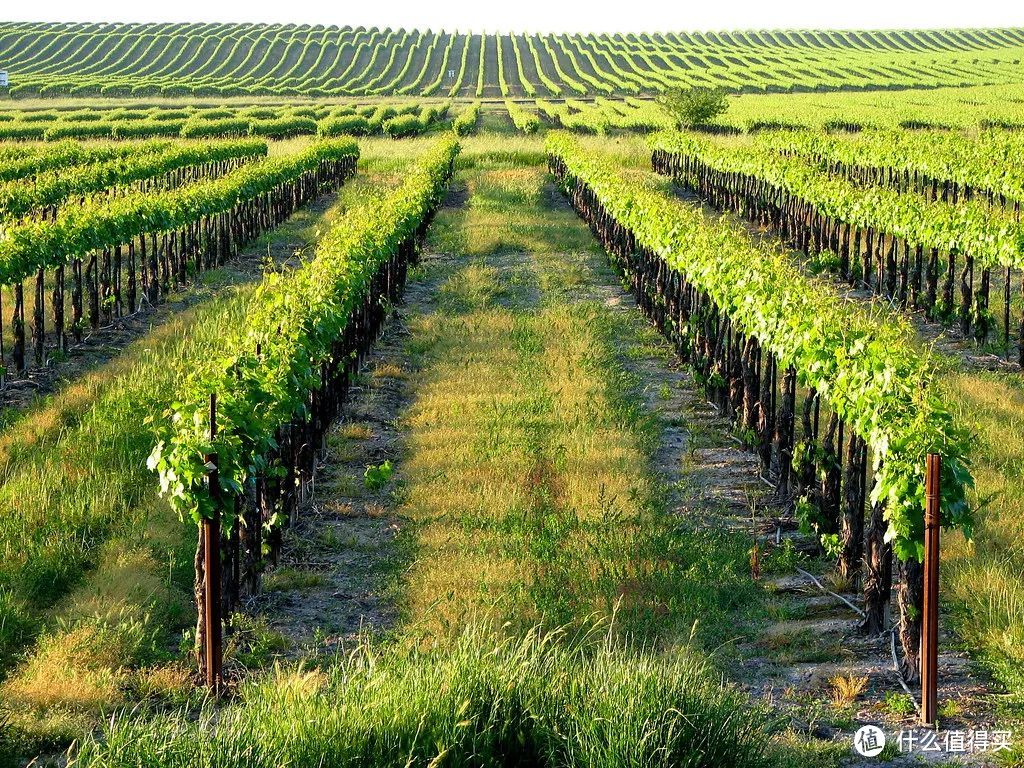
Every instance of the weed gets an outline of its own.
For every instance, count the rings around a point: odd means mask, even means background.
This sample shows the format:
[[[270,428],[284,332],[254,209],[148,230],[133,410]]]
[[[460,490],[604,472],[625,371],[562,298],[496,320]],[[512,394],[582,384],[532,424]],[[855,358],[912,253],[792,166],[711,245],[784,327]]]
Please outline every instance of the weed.
[[[903,718],[912,715],[916,712],[916,706],[913,700],[908,694],[890,691],[885,694],[882,706],[887,713],[896,717]]]
[[[805,563],[806,555],[797,549],[792,539],[787,538],[782,541],[781,545],[770,549],[762,559],[762,571],[767,574],[776,574],[780,575],[794,572],[796,568]]]
[[[849,707],[863,693],[867,686],[869,679],[865,676],[855,676],[851,673],[846,675],[838,675],[831,678],[830,683],[832,694],[832,701],[835,707],[840,708]]]
[[[940,719],[950,719],[959,717],[963,712],[963,706],[960,701],[953,699],[947,699],[939,704],[938,713]]]
[[[305,591],[313,589],[325,583],[325,575],[315,571],[288,567],[282,567],[270,571],[263,577],[263,588],[267,592]]]
[[[289,641],[285,636],[270,627],[265,618],[236,613],[231,616],[231,631],[226,639],[224,651],[225,664],[235,662],[247,669],[262,669],[267,667],[289,648]]]
[[[379,465],[371,465],[367,467],[364,473],[363,480],[365,488],[372,492],[378,491],[385,487],[392,477],[394,472],[393,466],[389,460],[387,460]]]
[[[346,422],[339,431],[344,438],[354,440],[365,440],[370,438],[374,435],[372,429],[369,425],[350,422]]]

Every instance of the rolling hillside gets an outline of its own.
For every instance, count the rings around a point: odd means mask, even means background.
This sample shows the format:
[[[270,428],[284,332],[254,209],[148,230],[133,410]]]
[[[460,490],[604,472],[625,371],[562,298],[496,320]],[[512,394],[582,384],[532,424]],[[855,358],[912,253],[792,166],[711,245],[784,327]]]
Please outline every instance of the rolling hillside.
[[[10,72],[12,96],[111,95],[279,95],[346,96],[400,95],[482,97],[561,97],[644,94],[675,85],[717,85],[739,92],[755,92],[977,85],[1021,82],[1024,29],[843,32],[801,31],[587,35],[487,35],[440,32],[310,26],[231,24],[163,24],[159,25],[0,23],[0,69]]]

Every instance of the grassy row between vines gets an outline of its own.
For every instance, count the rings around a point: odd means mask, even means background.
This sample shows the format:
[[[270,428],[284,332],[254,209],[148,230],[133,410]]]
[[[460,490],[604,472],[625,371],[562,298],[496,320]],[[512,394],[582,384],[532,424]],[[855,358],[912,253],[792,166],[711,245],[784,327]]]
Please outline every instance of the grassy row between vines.
[[[1005,716],[1024,720],[1024,537],[1024,382],[1019,374],[967,373],[953,370],[943,382],[954,414],[972,426],[975,438],[971,455],[976,483],[974,502],[978,508],[978,522],[971,542],[955,535],[944,543],[942,592],[960,641],[1005,688],[1009,695],[1000,699]]]

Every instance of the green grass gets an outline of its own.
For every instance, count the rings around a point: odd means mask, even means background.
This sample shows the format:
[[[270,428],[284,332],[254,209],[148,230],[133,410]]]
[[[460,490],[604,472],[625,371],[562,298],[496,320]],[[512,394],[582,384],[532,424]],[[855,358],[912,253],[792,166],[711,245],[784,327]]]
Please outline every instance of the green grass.
[[[155,489],[144,462],[153,440],[146,418],[161,411],[174,383],[172,360],[204,357],[216,353],[219,331],[226,324],[243,322],[243,289],[228,288],[220,297],[178,316],[134,344],[114,361],[84,376],[10,425],[0,437],[0,452],[4,460],[0,480],[0,507],[3,511],[0,527],[0,602],[5,606],[0,621],[0,658],[9,665],[14,650],[30,635],[42,612],[77,584],[86,570],[99,564],[101,544],[106,540],[145,529],[147,520],[157,506]]]
[[[277,671],[244,683],[233,705],[223,709],[207,705],[195,716],[186,712],[115,720],[100,741],[86,741],[76,766],[236,766],[276,768],[283,765],[592,766],[656,765],[676,768],[773,764],[761,738],[767,723],[764,713],[744,706],[740,695],[714,682],[704,660],[689,654],[659,655],[637,647],[602,641],[598,626],[581,640],[556,634],[529,634],[525,638],[497,640],[491,631],[467,627],[444,648],[425,652],[396,646],[380,649],[364,646],[314,668]]]
[[[1018,374],[951,374],[947,379],[947,390],[955,415],[974,428],[976,437],[971,459],[977,486],[978,523],[971,542],[958,537],[948,538],[944,546],[945,592],[959,638],[1013,695],[1008,703],[1018,718],[1024,717],[1024,543],[1024,382]]]

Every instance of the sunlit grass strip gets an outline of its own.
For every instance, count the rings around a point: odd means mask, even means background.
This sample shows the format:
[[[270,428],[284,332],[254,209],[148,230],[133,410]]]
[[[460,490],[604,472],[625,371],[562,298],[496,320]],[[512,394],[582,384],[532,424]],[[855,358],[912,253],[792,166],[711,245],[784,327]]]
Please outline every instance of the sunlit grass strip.
[[[283,765],[366,766],[421,765],[465,766],[527,764],[555,768],[616,768],[654,764],[676,768],[750,768],[775,764],[764,713],[715,680],[704,659],[685,649],[664,657],[638,648],[602,642],[599,628],[584,642],[557,634],[533,633],[521,639],[496,640],[492,632],[475,625],[465,629],[450,647],[423,652],[396,647],[377,649],[363,647],[318,670],[279,670],[244,684],[235,702],[222,709],[210,704],[196,717],[186,710],[148,717],[140,711],[114,716],[101,734],[84,742],[76,763],[83,768],[168,767],[278,768]]]
[[[14,661],[13,652],[33,635],[45,610],[77,582],[83,571],[96,561],[99,547],[116,531],[131,530],[146,513],[144,507],[157,497],[144,462],[152,443],[152,429],[145,420],[171,400],[178,366],[199,363],[223,354],[222,339],[225,328],[244,323],[245,301],[229,297],[181,314],[122,352],[114,362],[86,375],[8,427],[0,440],[3,470],[0,479],[0,670]]]
[[[942,383],[956,417],[976,423],[976,438],[972,444],[971,458],[977,485],[977,498],[981,503],[974,540],[967,542],[952,537],[943,544],[943,595],[952,608],[951,619],[959,637],[971,651],[1007,689],[1019,699],[1024,696],[1024,549],[1019,545],[1024,538],[1024,384],[1020,377],[994,373],[951,372]]]

